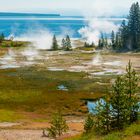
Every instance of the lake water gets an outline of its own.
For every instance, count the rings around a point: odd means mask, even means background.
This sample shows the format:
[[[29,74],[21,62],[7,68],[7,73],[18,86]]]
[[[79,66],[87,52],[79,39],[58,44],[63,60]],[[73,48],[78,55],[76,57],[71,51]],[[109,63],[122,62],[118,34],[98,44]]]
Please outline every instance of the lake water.
[[[41,16],[19,16],[13,15],[15,16],[0,16],[0,33],[2,32],[7,36],[11,35],[11,34],[17,37],[30,31],[43,30],[47,30],[51,32],[53,34],[60,35],[64,34],[63,35],[69,34],[72,38],[77,38],[81,37],[78,31],[80,29],[88,24],[88,20],[82,17],[78,16],[55,16],[51,17]],[[106,18],[100,20],[108,20],[115,23],[115,24],[119,24],[121,23],[123,19],[119,18],[112,18],[104,19]]]

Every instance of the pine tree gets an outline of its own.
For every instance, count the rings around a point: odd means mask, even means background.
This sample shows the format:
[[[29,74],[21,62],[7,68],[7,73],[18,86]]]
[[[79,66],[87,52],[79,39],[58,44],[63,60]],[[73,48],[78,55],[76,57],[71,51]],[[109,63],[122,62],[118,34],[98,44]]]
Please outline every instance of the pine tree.
[[[102,99],[97,102],[97,105],[94,111],[96,112],[95,121],[95,128],[98,133],[106,134],[110,132],[111,130],[111,115],[110,111],[111,113],[110,106],[111,106],[107,99],[107,98],[103,99]]]
[[[85,42],[84,45],[85,48],[89,47],[88,46],[87,42]]]
[[[104,47],[108,48],[108,42],[107,35],[105,35],[104,42]]]
[[[0,44],[5,38],[5,37],[3,33],[0,35]]]
[[[126,24],[125,20],[123,20],[121,26],[119,30],[120,34],[120,50],[129,50],[132,48],[129,48],[128,41],[128,26]]]
[[[133,50],[134,49],[138,49],[140,46],[139,47],[140,43],[140,7],[138,1],[137,3],[133,3],[130,9],[129,15],[128,18],[128,24],[129,38],[129,42]]]
[[[62,49],[66,50],[66,42],[64,38],[62,40],[61,46],[62,44]]]
[[[95,128],[96,132],[101,133],[102,129],[102,116],[103,106],[101,100],[100,100],[96,103],[96,107],[93,111],[96,113],[95,118]]]
[[[120,51],[122,50],[122,45],[121,38],[121,34],[119,30],[116,34],[115,45],[115,50]]]
[[[101,33],[101,48],[103,49],[105,45],[104,46],[105,42],[104,39],[104,35],[105,34]]]
[[[52,47],[51,46],[52,50],[58,50],[58,45],[57,40],[55,35],[53,36]]]
[[[99,39],[98,46],[99,49],[103,49],[105,46],[106,48],[105,44],[106,46],[105,41],[104,35],[105,34],[101,33],[101,38]]]
[[[95,47],[95,45],[93,41],[90,46],[91,47]]]
[[[136,74],[135,70],[132,68],[132,64],[129,60],[128,66],[126,67],[126,71],[127,73],[125,75],[125,91],[128,97],[129,114],[129,123],[131,123],[137,120],[138,106],[138,98],[136,94],[136,93],[138,89],[138,80],[139,80],[137,75]]]
[[[84,127],[85,133],[88,133],[92,131],[90,130],[92,130],[94,125],[93,116],[92,114],[88,114],[88,115],[85,121]]]
[[[48,134],[50,137],[54,137],[54,138],[58,136],[60,136],[65,132],[67,132],[68,128],[67,123],[66,125],[66,120],[64,119],[63,118],[61,114],[62,113],[55,113],[53,116],[51,123],[50,121],[51,127],[47,129],[48,133]]]
[[[111,107],[110,109],[111,104],[106,100],[105,101],[102,112],[103,120],[102,119],[103,129],[103,133],[106,134],[110,132],[111,130],[111,118],[112,120],[111,115]]]
[[[66,38],[66,51],[68,51],[72,49],[71,41],[69,35],[67,35]]]
[[[133,3],[130,9],[129,15],[128,17],[128,21],[126,25],[125,19],[122,23],[121,26],[118,31],[116,35],[115,44],[115,49],[120,51],[125,50],[125,51],[128,50],[140,50],[140,7],[138,1],[137,3]],[[113,35],[114,37],[113,33],[111,36]],[[113,40],[112,42],[114,42]]]
[[[112,48],[115,49],[115,34],[113,30],[111,33],[111,40]]]
[[[101,39],[99,39],[98,43],[98,47],[99,49],[103,47],[102,46]]]
[[[125,93],[125,85],[123,77],[121,77],[119,76],[115,82],[115,84],[113,86],[113,92],[112,92],[110,100],[112,109],[112,127],[121,130],[119,129],[123,129],[127,121],[128,110],[127,97]]]
[[[119,35],[117,31],[115,38],[115,48],[113,49],[118,50],[119,50]]]

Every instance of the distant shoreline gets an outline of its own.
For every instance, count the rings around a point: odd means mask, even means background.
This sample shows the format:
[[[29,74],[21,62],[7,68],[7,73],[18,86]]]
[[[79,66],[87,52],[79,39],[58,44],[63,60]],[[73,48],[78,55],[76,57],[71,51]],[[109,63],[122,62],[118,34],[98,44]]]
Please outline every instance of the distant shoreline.
[[[24,16],[28,17],[26,16],[30,17],[35,16],[40,16],[53,17],[58,17],[62,15],[58,14],[47,14],[33,13],[18,13],[14,12],[16,13],[8,12],[0,12],[0,17],[3,16],[1,17],[5,16],[9,17],[13,16],[17,17],[21,16],[25,17]]]
[[[3,16],[1,17],[8,16],[6,17],[11,17],[16,16],[14,17],[19,17],[23,16],[24,18],[24,16],[28,17],[26,16],[31,17],[35,16],[50,17],[61,17],[59,16],[66,17],[73,17],[82,18],[86,18],[82,15],[63,15],[59,14],[55,13],[57,14],[52,14],[38,13],[28,13],[14,12],[0,12],[0,17]],[[128,17],[126,16],[101,16],[97,17],[85,17],[88,18],[102,19],[109,18],[116,19],[121,18],[122,20],[122,18],[126,19]]]

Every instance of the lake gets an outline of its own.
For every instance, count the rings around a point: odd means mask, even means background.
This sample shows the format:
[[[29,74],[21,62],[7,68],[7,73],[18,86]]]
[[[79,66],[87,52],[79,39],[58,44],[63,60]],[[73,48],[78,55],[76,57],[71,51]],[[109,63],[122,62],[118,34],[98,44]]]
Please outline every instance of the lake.
[[[15,16],[17,15],[11,16],[1,16],[0,14],[0,33],[2,33],[2,32],[7,36],[11,35],[11,34],[17,37],[21,35],[25,34],[31,31],[42,30],[46,30],[52,33],[53,34],[60,35],[64,35],[68,34],[73,38],[79,38],[81,37],[79,33],[78,34],[79,29],[88,25],[88,20],[83,17],[79,16],[40,16],[42,15],[34,16],[36,15],[30,16]],[[119,24],[121,23],[123,19],[121,18],[100,18],[100,20],[106,20],[116,23],[114,24]]]

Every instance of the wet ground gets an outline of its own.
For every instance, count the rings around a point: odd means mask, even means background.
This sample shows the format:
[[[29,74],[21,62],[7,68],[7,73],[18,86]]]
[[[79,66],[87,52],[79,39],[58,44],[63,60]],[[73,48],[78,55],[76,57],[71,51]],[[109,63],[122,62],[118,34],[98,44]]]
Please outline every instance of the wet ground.
[[[14,68],[27,67],[34,66],[46,70],[44,69],[51,71],[62,71],[67,70],[65,71],[80,72],[86,72],[90,74],[91,76],[110,75],[114,74],[117,75],[123,74],[125,71],[125,67],[130,59],[133,64],[134,68],[138,71],[140,71],[140,63],[139,65],[140,59],[140,54],[129,53],[121,54],[109,54],[111,53],[106,54],[101,52],[97,52],[91,51],[89,53],[85,51],[78,51],[76,50],[68,52],[60,51],[55,51],[38,50],[34,48],[29,47],[22,49],[18,50],[14,49],[9,49],[4,55],[0,56],[0,69],[10,69]]]

